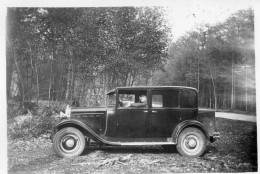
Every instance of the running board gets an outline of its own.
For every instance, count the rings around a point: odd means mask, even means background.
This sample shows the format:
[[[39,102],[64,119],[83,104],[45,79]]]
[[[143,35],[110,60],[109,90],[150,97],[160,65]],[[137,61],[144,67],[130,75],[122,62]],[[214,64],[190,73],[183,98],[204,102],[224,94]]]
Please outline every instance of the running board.
[[[137,146],[148,145],[146,146],[150,145],[148,146],[157,145],[175,145],[175,143],[171,142],[118,142],[118,144],[120,144],[122,146]]]
[[[177,144],[171,141],[173,140],[170,138],[121,138],[107,137],[103,135],[100,136],[100,137],[103,141],[104,142],[109,145],[127,146],[135,146],[148,145],[152,146],[153,145],[173,145]]]

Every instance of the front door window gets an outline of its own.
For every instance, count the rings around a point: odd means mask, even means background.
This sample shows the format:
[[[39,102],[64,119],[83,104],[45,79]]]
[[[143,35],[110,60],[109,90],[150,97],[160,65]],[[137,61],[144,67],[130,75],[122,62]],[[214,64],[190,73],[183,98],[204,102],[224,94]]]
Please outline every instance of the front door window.
[[[119,99],[118,104],[119,102],[119,107],[147,107],[147,91],[143,90],[131,90],[133,91],[128,90],[124,90],[119,92]]]

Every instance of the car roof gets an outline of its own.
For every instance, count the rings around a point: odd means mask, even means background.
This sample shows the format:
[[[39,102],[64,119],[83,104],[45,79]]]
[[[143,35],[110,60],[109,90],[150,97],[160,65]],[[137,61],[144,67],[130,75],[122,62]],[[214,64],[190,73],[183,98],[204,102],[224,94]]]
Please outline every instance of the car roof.
[[[188,89],[197,91],[197,89],[192,87],[182,86],[128,86],[124,87],[117,87],[114,89],[108,92],[107,95],[111,94],[116,92],[116,90],[126,90],[130,89],[128,90],[134,89],[138,90],[139,89],[144,89],[142,90],[147,89]]]

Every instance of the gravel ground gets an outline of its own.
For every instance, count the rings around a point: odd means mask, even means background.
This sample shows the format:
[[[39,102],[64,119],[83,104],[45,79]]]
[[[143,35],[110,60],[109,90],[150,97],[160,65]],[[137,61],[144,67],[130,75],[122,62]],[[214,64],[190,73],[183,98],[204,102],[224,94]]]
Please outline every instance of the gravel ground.
[[[256,123],[244,121],[232,120],[221,118],[216,118],[218,127],[221,134],[221,139],[208,145],[207,151],[203,157],[197,158],[189,158],[180,156],[174,148],[170,150],[165,150],[159,146],[125,147],[113,147],[91,148],[86,149],[81,156],[74,158],[67,159],[57,157],[52,150],[52,144],[50,140],[42,138],[33,139],[29,141],[17,140],[8,140],[8,173],[95,173],[165,173],[194,172],[198,173],[215,172],[257,172],[257,146]]]

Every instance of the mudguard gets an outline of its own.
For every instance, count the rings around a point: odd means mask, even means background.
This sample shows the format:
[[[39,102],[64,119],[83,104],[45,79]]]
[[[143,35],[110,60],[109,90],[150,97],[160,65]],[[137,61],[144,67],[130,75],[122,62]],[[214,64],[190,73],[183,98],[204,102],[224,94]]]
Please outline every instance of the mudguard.
[[[97,134],[89,127],[81,121],[76,119],[66,119],[64,120],[63,120],[59,123],[56,125],[57,130],[59,130],[65,127],[71,127],[80,128],[82,132],[82,130],[84,130],[83,134],[86,136],[88,136],[94,140],[100,142],[105,143],[103,144],[117,145],[119,144],[108,141],[104,139],[99,135]]]
[[[172,141],[177,144],[178,137],[180,133],[184,128],[189,127],[197,127],[201,129],[205,134],[208,139],[210,138],[209,134],[205,126],[201,123],[195,120],[186,120],[182,122],[177,125],[172,134]]]

